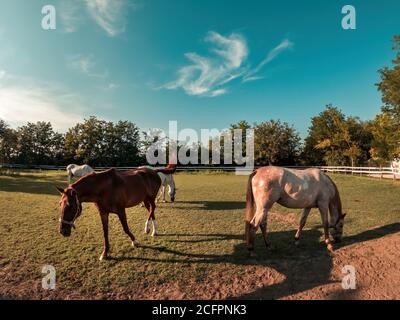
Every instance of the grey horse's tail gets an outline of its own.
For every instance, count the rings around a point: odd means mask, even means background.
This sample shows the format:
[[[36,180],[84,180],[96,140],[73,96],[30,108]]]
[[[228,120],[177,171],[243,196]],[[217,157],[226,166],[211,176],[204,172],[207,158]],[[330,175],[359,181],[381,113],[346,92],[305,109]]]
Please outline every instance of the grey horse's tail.
[[[245,237],[247,245],[249,250],[252,250],[252,242],[250,238],[250,230],[251,226],[250,223],[254,215],[254,198],[252,188],[252,179],[256,173],[256,171],[253,171],[250,175],[248,179],[247,188],[246,199],[246,203],[245,224]]]
[[[252,188],[252,179],[256,173],[256,171],[253,171],[249,176],[247,185],[246,202],[246,217],[245,215],[246,221],[250,222],[252,220],[254,213],[254,200]]]

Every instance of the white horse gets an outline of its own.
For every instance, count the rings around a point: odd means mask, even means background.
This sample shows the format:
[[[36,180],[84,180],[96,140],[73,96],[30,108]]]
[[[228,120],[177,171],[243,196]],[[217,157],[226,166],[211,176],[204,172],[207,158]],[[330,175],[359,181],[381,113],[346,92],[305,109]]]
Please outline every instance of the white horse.
[[[400,159],[398,158],[394,158],[394,159],[391,163],[392,172],[394,176],[395,178],[396,176],[396,175],[400,174]]]
[[[176,194],[176,190],[175,183],[173,177],[173,172],[175,172],[176,166],[172,165],[170,165],[166,168],[170,169],[172,173],[168,174],[160,172],[157,172],[159,176],[161,179],[161,184],[159,194],[157,197],[156,202],[158,202],[162,197],[162,202],[165,203],[166,201],[166,196],[165,198],[166,190],[167,186],[168,188],[168,194],[170,198],[171,202],[174,202]],[[154,170],[155,168],[150,166],[146,166],[144,167],[149,168]]]
[[[94,169],[90,167],[91,166],[85,164],[83,165],[81,165],[71,164],[66,167],[66,170],[68,174],[68,181],[70,185],[72,181],[72,177],[82,177],[90,173],[94,172]]]

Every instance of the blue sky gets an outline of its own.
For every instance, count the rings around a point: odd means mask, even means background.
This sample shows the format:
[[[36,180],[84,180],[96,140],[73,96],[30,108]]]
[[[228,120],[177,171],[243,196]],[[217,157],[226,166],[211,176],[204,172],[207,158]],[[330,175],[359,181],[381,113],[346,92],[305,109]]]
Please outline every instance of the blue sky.
[[[135,1],[115,0],[28,1],[20,0],[0,0],[0,116],[14,127],[29,121],[45,120],[53,123],[56,129],[62,131],[91,114],[109,120],[132,120],[143,130],[156,127],[167,129],[169,120],[178,120],[178,128],[212,128],[223,129],[243,118],[251,123],[272,119],[280,119],[294,125],[304,138],[312,116],[322,111],[325,105],[331,103],[340,108],[347,114],[370,120],[381,109],[380,95],[374,84],[379,80],[378,69],[389,65],[393,56],[391,38],[400,32],[400,2],[396,0],[374,1],[323,1],[315,0],[297,1],[169,0],[139,0]],[[41,27],[41,8],[48,3],[56,7],[57,30],[44,31]],[[343,30],[341,26],[341,8],[347,4],[354,5],[357,13],[357,30]]]

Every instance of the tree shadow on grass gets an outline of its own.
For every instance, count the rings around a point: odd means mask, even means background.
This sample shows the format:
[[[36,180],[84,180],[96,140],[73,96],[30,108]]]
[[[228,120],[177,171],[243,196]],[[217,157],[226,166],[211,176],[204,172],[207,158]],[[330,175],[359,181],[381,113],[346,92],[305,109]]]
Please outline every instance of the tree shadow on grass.
[[[38,175],[8,175],[4,177],[0,176],[0,191],[26,193],[37,194],[58,195],[57,190],[53,187],[56,186],[64,187],[68,184],[67,182],[67,178],[63,179],[58,178],[56,179]]]
[[[264,246],[262,236],[257,234],[255,245],[257,257],[252,259],[248,257],[244,241],[234,246],[234,252],[230,254],[203,254],[189,253],[170,249],[165,246],[142,246],[142,250],[151,250],[172,255],[171,259],[159,259],[135,257],[115,257],[110,259],[117,261],[130,260],[163,263],[169,263],[186,264],[190,263],[203,264],[212,264],[229,263],[244,266],[266,266],[275,270],[284,276],[284,281],[259,288],[249,293],[229,298],[234,299],[278,299],[306,291],[324,285],[335,283],[340,287],[339,281],[331,281],[331,273],[333,266],[332,256],[327,251],[324,245],[320,240],[321,232],[317,229],[303,231],[301,247],[295,247],[293,243],[294,230],[274,232],[269,233],[271,241],[276,247],[275,251],[266,250]],[[393,234],[400,231],[400,222],[365,231],[359,234],[346,237],[341,244],[336,245],[336,248],[342,248],[349,245],[379,238],[388,235]],[[182,234],[176,233],[163,236],[204,237],[200,242],[243,240],[243,235],[221,234]],[[326,298],[335,299],[354,299],[356,295],[355,290],[343,290],[339,289],[336,293]],[[197,241],[189,240],[185,242],[192,243]]]

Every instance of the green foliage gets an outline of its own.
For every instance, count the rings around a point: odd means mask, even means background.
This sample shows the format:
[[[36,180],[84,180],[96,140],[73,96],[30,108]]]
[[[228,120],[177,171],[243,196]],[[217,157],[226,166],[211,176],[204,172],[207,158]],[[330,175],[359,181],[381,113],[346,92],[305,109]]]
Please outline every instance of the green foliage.
[[[71,162],[86,163],[95,166],[134,166],[140,163],[141,159],[139,155],[139,130],[137,126],[131,122],[127,121],[120,121],[116,123],[100,120],[95,117],[91,117],[83,122],[76,125],[67,132],[65,138],[65,150],[66,156]]]
[[[270,120],[271,121],[262,122],[254,126],[255,134],[255,161],[257,165],[275,164],[280,165],[295,165],[298,159],[300,143],[300,137],[294,128],[289,126],[286,122],[281,123],[280,121]]]
[[[346,117],[338,108],[328,105],[325,110],[317,116],[312,118],[312,121],[307,138],[305,140],[305,145],[302,156],[303,160],[307,164],[319,165],[323,164],[328,165],[350,165],[354,166],[362,163],[368,160],[372,137],[371,133],[368,129],[368,124],[355,117]]]
[[[373,136],[372,146],[370,151],[372,158],[375,162],[379,164],[383,164],[389,161],[395,157],[400,155],[400,132],[397,128],[394,118],[389,113],[384,112],[384,113],[377,115],[374,120],[370,124],[370,129]]]
[[[398,35],[393,38],[394,45],[392,49],[396,51],[396,56],[393,61],[393,68],[386,67],[380,70],[381,81],[376,85],[382,94],[382,101],[384,104],[382,108],[383,111],[393,117],[394,120],[397,125],[400,125],[400,35]]]

